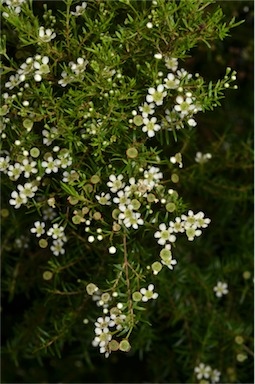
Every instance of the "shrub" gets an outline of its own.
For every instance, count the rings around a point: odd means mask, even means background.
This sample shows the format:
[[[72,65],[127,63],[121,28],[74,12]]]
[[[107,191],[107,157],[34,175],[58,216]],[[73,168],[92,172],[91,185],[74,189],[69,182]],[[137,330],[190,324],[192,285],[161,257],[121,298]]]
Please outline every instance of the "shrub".
[[[74,349],[70,356],[77,356],[90,366],[90,359],[96,355],[94,347],[110,361],[124,353],[142,355],[151,349],[168,358],[169,367],[158,360],[159,368],[152,362],[155,380],[218,382],[221,375],[225,381],[235,381],[237,376],[233,360],[243,363],[251,352],[251,325],[245,330],[235,306],[235,296],[239,298],[240,312],[250,289],[251,258],[247,253],[243,278],[231,276],[241,262],[235,259],[229,260],[218,250],[226,217],[207,198],[199,200],[205,189],[224,188],[217,174],[217,158],[201,144],[195,155],[197,122],[201,114],[219,107],[227,89],[236,89],[236,71],[228,67],[220,79],[207,81],[198,73],[191,73],[184,67],[192,49],[202,43],[209,49],[216,39],[222,40],[229,35],[230,29],[240,24],[233,18],[225,23],[221,6],[201,0],[177,1],[93,1],[80,4],[67,0],[62,2],[41,4],[26,0],[13,1],[5,0],[2,8],[7,47],[3,38],[1,46],[3,65],[2,140],[0,164],[3,184],[3,203],[2,214],[4,233],[3,291],[11,302],[21,307],[4,350],[16,363],[34,357],[43,363],[44,356],[69,356],[68,347]],[[171,338],[159,346],[157,332],[162,335],[167,331],[171,331]],[[192,184],[201,188],[196,197]],[[223,356],[226,350],[231,350],[231,356]],[[210,221],[215,209],[217,219]],[[228,194],[235,187],[227,186]],[[243,229],[242,242],[247,240]],[[166,372],[160,374],[160,364]],[[169,373],[176,365],[176,373]],[[231,195],[225,201],[230,204]]]

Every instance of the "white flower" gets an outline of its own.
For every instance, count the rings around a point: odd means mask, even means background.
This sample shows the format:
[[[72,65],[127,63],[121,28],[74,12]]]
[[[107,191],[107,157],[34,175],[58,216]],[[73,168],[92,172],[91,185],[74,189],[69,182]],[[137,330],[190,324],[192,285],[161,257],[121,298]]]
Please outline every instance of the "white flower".
[[[14,75],[11,75],[8,81],[8,82],[5,83],[5,87],[11,89],[12,89],[18,85],[20,84],[21,80],[20,81],[20,77],[17,73],[14,77]]]
[[[110,187],[110,191],[114,193],[115,193],[122,188],[124,188],[125,184],[126,183],[122,182],[123,176],[122,174],[118,175],[116,179],[116,176],[112,174],[112,175],[109,176],[109,180],[110,180],[107,184],[108,187]]]
[[[197,152],[195,157],[195,161],[198,163],[202,164],[205,163],[212,158],[212,155],[210,153],[202,154],[201,152]]]
[[[175,220],[175,222],[171,221],[170,220],[169,225],[173,230],[173,232],[178,233],[183,233],[184,231],[184,222],[182,222],[180,217],[176,217]]]
[[[128,196],[128,192],[124,192],[121,190],[122,191],[118,191],[117,194],[118,197],[114,197],[113,200],[113,202],[119,204],[119,208],[122,212],[123,211],[125,210],[127,205],[130,204],[130,200]],[[125,190],[127,188],[126,186]]]
[[[87,3],[85,2],[83,2],[80,7],[79,4],[77,7],[76,5],[75,12],[71,11],[71,14],[77,17],[83,14],[84,14],[85,10],[87,6]]]
[[[186,228],[185,227],[185,231],[189,241],[193,241],[195,237],[197,237],[201,235],[202,233],[202,231],[198,229],[197,230],[195,226],[190,227]]]
[[[64,242],[60,239],[56,239],[58,240],[53,240],[53,244],[50,248],[50,249],[53,253],[55,256],[59,256],[59,254],[63,254],[65,253],[65,249],[63,248]]]
[[[175,78],[175,76],[171,73],[170,73],[166,76],[168,77],[164,79],[165,85],[164,83],[165,88],[170,89],[175,89],[179,86],[180,82],[180,80]]]
[[[104,205],[111,205],[111,202],[109,201],[111,198],[110,194],[109,193],[105,194],[103,191],[101,194],[101,196],[95,195],[97,196],[95,196],[99,203],[99,204]]]
[[[52,209],[53,208],[49,206],[42,208],[43,215],[43,219],[46,220],[52,220],[57,216],[56,212]]]
[[[208,218],[204,218],[204,213],[200,211],[201,212],[199,212],[195,215],[197,227],[199,228],[203,227],[201,228],[206,228],[209,224],[212,221]]]
[[[25,198],[29,197],[30,198],[34,197],[35,193],[36,192],[38,188],[37,186],[32,184],[33,183],[25,183],[25,185],[24,186],[20,185],[17,187],[20,192],[19,193],[21,198]]]
[[[22,197],[16,192],[18,191],[13,191],[11,194],[12,199],[9,200],[10,205],[14,205],[15,210],[16,209],[21,208],[19,207],[23,204],[26,204],[27,200],[27,197]]]
[[[29,162],[29,160],[28,159],[24,159],[22,162],[23,166],[24,177],[27,178],[29,178],[31,173],[34,174],[38,172],[37,168],[35,166],[38,164],[34,161]]]
[[[7,173],[9,177],[13,180],[17,180],[20,176],[23,171],[23,166],[19,163],[15,163],[14,166],[12,165],[9,166],[8,171]]]
[[[197,376],[197,380],[198,378],[199,380],[203,378],[203,377],[207,379],[207,377],[208,379],[211,373],[211,367],[209,366],[205,366],[205,364],[204,363],[200,363],[199,366],[195,367],[195,369],[194,370]]]
[[[66,241],[66,238],[64,232],[64,227],[60,226],[56,223],[47,231],[47,235],[52,237],[52,238],[56,240],[56,239],[60,239],[64,241]]]
[[[181,215],[181,218],[184,222],[184,227],[185,229],[190,227],[197,228],[197,222],[196,217],[192,210],[189,210],[188,212],[188,216],[184,215],[185,214]]]
[[[88,63],[88,61],[81,57],[77,59],[77,63],[70,62],[69,65],[70,66],[72,71],[77,75],[79,75],[84,72]]]
[[[156,104],[152,103],[149,104],[145,102],[142,106],[139,106],[139,111],[142,112],[142,117],[148,117],[149,114],[153,114],[155,111],[155,105]]]
[[[149,94],[146,97],[146,101],[150,103],[154,102],[157,106],[161,105],[163,104],[163,100],[167,93],[168,92],[164,91],[164,86],[161,84],[157,86],[157,89],[153,88],[149,88],[148,91]]]
[[[109,327],[111,327],[115,326],[115,321],[108,316],[104,316],[106,317],[99,317],[95,323],[95,331],[96,335],[99,335],[103,333],[108,333],[109,331]]]
[[[133,213],[131,217],[126,217],[123,222],[127,228],[131,227],[131,225],[133,229],[138,229],[138,225],[143,225],[144,223],[143,219],[140,218],[141,214],[137,212],[133,212]]]
[[[146,302],[151,299],[157,299],[158,295],[158,293],[154,292],[154,286],[153,284],[149,284],[148,288],[142,288],[141,287],[140,292],[143,296],[142,297],[142,301],[145,302]]]
[[[197,123],[193,118],[189,118],[191,119],[188,119],[187,123],[192,127],[194,127],[198,124]]]
[[[43,43],[48,42],[55,38],[56,37],[56,33],[54,33],[54,31],[50,29],[45,29],[42,25],[39,29],[39,43]]]
[[[76,180],[78,180],[79,176],[77,172],[75,170],[71,170],[70,172],[65,171],[63,174],[64,177],[63,177],[62,181],[68,183],[70,183]]]
[[[176,101],[178,104],[174,106],[174,108],[178,113],[179,111],[182,117],[183,117],[189,113],[191,111],[195,109],[195,105],[193,104],[192,103],[192,98],[190,97],[186,97],[185,100],[183,96],[177,96],[176,99]]]
[[[220,378],[221,372],[215,369],[215,370],[212,371],[210,375],[211,380],[213,384],[214,383],[219,382]]]
[[[57,173],[61,162],[59,159],[55,159],[55,161],[51,156],[47,158],[47,161],[43,161],[41,165],[45,168],[45,172],[48,174],[50,174],[52,172]]]
[[[160,231],[157,231],[154,235],[154,237],[159,239],[157,244],[164,245],[169,241],[170,242],[175,242],[176,238],[175,235],[172,235],[172,228],[169,227],[167,230],[165,223],[161,223],[159,226]]]
[[[41,235],[45,233],[45,223],[43,222],[37,221],[34,223],[34,227],[30,229],[31,233],[35,233],[36,235],[36,237],[40,237]]]
[[[49,57],[45,56],[41,58],[40,54],[39,56],[38,54],[36,57],[37,62],[36,60],[33,65],[36,70],[34,74],[34,78],[36,82],[37,80],[38,82],[42,80],[42,75],[47,74],[50,72],[49,65],[48,66],[49,61]]]
[[[155,132],[160,130],[161,128],[162,127],[158,124],[156,124],[157,119],[156,117],[152,117],[150,120],[146,117],[144,118],[143,119],[143,123],[146,124],[142,127],[142,131],[147,133],[148,136],[151,137],[155,136]]]
[[[169,69],[175,72],[177,70],[178,66],[178,60],[175,58],[165,57],[165,66]]]
[[[144,183],[150,187],[151,189],[158,183],[156,182],[163,178],[163,176],[162,172],[158,172],[161,170],[159,168],[152,166],[149,169],[144,171],[144,179],[145,177]]]
[[[216,296],[220,298],[221,297],[224,295],[228,294],[229,290],[228,292],[228,285],[229,284],[218,281],[216,286],[212,289],[215,291]]]
[[[0,157],[0,171],[4,173],[7,173],[8,171],[10,161],[10,157],[8,155],[5,157]]]
[[[43,140],[43,144],[46,144],[47,146],[51,145],[53,141],[57,138],[59,134],[59,130],[56,128],[54,127],[49,130],[51,131],[49,131],[45,129],[42,132],[43,136],[44,136]]]

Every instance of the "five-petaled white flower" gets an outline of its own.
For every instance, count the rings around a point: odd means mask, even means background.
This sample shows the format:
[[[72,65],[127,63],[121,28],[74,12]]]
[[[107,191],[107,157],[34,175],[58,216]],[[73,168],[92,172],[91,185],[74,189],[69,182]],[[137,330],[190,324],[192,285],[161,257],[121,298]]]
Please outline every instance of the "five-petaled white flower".
[[[203,377],[207,379],[208,378],[210,377],[211,372],[211,368],[210,366],[206,366],[204,363],[200,363],[199,366],[195,367],[195,369],[194,370],[197,376],[197,380],[198,378],[199,380],[203,378]]]
[[[36,235],[36,237],[40,237],[41,235],[45,233],[45,223],[43,222],[37,221],[34,223],[34,227],[30,229],[31,233],[35,233]]]
[[[124,188],[125,184],[122,180],[123,180],[123,175],[121,174],[116,177],[116,176],[112,174],[112,175],[109,176],[109,182],[107,182],[107,186],[110,187],[110,191],[114,193],[115,193],[122,188]]]
[[[154,235],[154,237],[159,239],[157,244],[164,245],[167,243],[165,242],[175,242],[176,238],[176,236],[174,235],[172,235],[173,230],[169,227],[168,229],[165,224],[166,223],[161,223],[159,226],[160,231],[157,231]]]
[[[160,130],[161,126],[158,124],[156,124],[157,118],[155,117],[153,117],[149,120],[146,116],[143,120],[144,125],[145,124],[142,128],[142,131],[147,133],[148,136],[151,137],[155,136],[155,132]]]
[[[154,102],[157,106],[159,106],[163,104],[163,100],[167,93],[168,92],[164,91],[164,85],[161,84],[157,86],[157,89],[153,88],[149,88],[148,91],[149,94],[146,97],[146,101],[150,103]]]
[[[105,194],[103,191],[100,196],[97,195],[95,196],[99,203],[99,204],[104,205],[111,205],[110,198],[111,200],[111,197],[109,193]]]
[[[228,292],[228,284],[226,283],[224,283],[220,281],[218,281],[216,286],[212,289],[215,291],[215,295],[220,298],[221,297],[224,295],[228,294],[229,290]]]
[[[54,31],[50,29],[45,29],[42,25],[39,29],[39,43],[43,43],[48,42],[55,38],[56,37],[56,33],[54,33]]]

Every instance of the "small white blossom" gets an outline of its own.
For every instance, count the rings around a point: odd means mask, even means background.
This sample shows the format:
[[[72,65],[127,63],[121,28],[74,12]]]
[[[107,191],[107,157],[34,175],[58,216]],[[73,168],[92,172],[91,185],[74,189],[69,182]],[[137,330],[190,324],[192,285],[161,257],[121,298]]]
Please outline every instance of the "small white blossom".
[[[157,106],[161,105],[163,104],[163,100],[167,93],[168,92],[164,91],[164,86],[161,84],[157,86],[157,89],[153,88],[149,88],[148,91],[149,94],[146,97],[146,101],[150,103],[154,102]]]
[[[63,248],[64,242],[60,239],[56,239],[58,240],[53,240],[53,244],[50,248],[50,249],[53,253],[56,256],[60,256],[58,255],[63,254],[65,253],[65,249]]]
[[[164,79],[165,85],[164,83],[165,88],[170,89],[174,89],[178,88],[179,84],[180,84],[180,80],[175,78],[174,74],[170,73],[166,76],[168,77]]]
[[[57,173],[61,163],[62,162],[58,159],[54,159],[51,156],[47,158],[47,161],[43,161],[41,165],[45,168],[45,172],[48,174],[50,174],[52,172]]]
[[[174,106],[174,109],[181,114],[181,117],[183,117],[195,109],[195,105],[191,103],[193,102],[191,97],[185,97],[185,100],[183,96],[177,96],[176,99],[177,105]]]
[[[139,111],[142,112],[142,117],[144,118],[149,116],[147,115],[153,114],[155,111],[155,105],[156,104],[152,103],[149,104],[145,102],[142,106],[139,106]]]
[[[197,378],[197,379],[202,380],[200,379],[204,378],[208,379],[210,377],[211,371],[211,367],[209,366],[205,366],[205,364],[204,363],[200,363],[199,366],[195,367],[194,371],[195,371]]]
[[[21,198],[31,198],[35,196],[35,192],[36,192],[38,188],[37,186],[32,184],[33,183],[25,183],[25,185],[24,186],[20,185],[17,186]]]
[[[36,237],[40,237],[41,235],[45,233],[45,223],[43,222],[37,221],[34,223],[34,227],[30,229],[31,233],[35,233],[36,235]]]
[[[143,119],[143,123],[146,124],[142,127],[142,131],[144,132],[147,132],[147,134],[150,138],[154,136],[155,136],[155,132],[160,130],[161,128],[162,127],[158,124],[156,124],[157,119],[156,117],[152,117],[150,120],[146,117],[144,118]]]
[[[108,250],[110,254],[115,254],[117,250],[116,249],[114,246],[111,246]]]
[[[10,206],[11,205],[14,205],[15,210],[16,209],[21,208],[19,207],[23,204],[26,204],[27,202],[27,197],[21,197],[18,193],[17,191],[13,191],[11,194],[11,198],[12,197],[9,201]]]
[[[167,243],[165,242],[175,242],[176,238],[176,236],[171,234],[173,230],[170,226],[167,230],[165,223],[161,223],[159,226],[160,231],[155,232],[154,237],[159,239],[157,244],[164,245]]]
[[[141,287],[140,292],[143,296],[142,297],[142,301],[145,302],[146,302],[151,299],[157,299],[158,295],[158,293],[154,292],[154,286],[153,284],[149,284],[148,288],[142,288]]]
[[[178,66],[178,60],[175,58],[165,57],[165,66],[169,69],[175,72],[177,70]]]
[[[130,198],[128,196],[128,192],[123,192],[123,190],[121,190],[117,192],[117,196],[119,197],[114,197],[113,200],[114,203],[119,204],[119,209],[123,212],[130,203]],[[125,190],[127,188],[126,186]]]
[[[131,225],[133,229],[138,229],[138,225],[143,225],[144,223],[143,219],[140,218],[141,214],[137,212],[133,212],[132,216],[128,217],[126,217],[123,221],[123,222],[127,228],[131,227]]]
[[[97,195],[95,196],[99,203],[99,204],[104,205],[111,205],[110,198],[111,200],[111,197],[109,193],[105,194],[103,191],[100,196]]]
[[[36,167],[37,163],[34,161],[29,162],[29,160],[28,159],[24,159],[22,162],[23,166],[24,177],[27,178],[29,178],[31,174],[34,174],[38,172],[38,169]]]
[[[228,292],[228,284],[226,283],[224,283],[220,281],[218,281],[216,286],[212,289],[215,291],[215,295],[220,298],[221,297],[224,295],[228,294],[229,290]]]
[[[201,152],[197,152],[195,157],[195,161],[198,163],[202,164],[205,163],[212,158],[212,155],[210,153],[202,154]]]
[[[210,377],[213,384],[220,381],[221,372],[215,369],[211,372]]]
[[[10,165],[8,169],[7,175],[11,178],[9,179],[16,180],[19,178],[23,171],[23,166],[19,163],[15,163],[14,165]]]
[[[116,176],[112,174],[112,175],[109,176],[109,182],[107,182],[107,186],[110,187],[110,191],[114,193],[115,193],[119,190],[123,188],[124,188],[125,184],[126,183],[122,182],[123,178],[123,175],[121,174],[116,177]]]
[[[87,3],[85,2],[84,1],[81,5],[80,7],[80,5],[76,6],[75,11],[76,12],[72,11],[71,12],[72,15],[77,17],[83,14],[84,14],[85,10],[87,6]]]
[[[66,238],[64,232],[64,227],[62,226],[58,226],[60,225],[56,223],[47,231],[47,235],[52,237],[52,238],[56,240],[56,239],[60,239],[64,241],[66,241]]]
[[[54,33],[54,31],[50,29],[45,29],[42,25],[39,29],[39,43],[42,43],[49,42],[56,37],[56,33]]]
[[[8,171],[10,161],[10,157],[8,155],[5,157],[0,157],[0,171],[4,173],[7,173]]]

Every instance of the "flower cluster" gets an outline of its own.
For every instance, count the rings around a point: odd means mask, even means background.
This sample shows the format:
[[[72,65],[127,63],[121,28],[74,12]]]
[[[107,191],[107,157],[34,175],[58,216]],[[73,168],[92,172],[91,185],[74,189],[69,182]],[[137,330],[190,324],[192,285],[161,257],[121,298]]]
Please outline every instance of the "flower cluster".
[[[7,6],[8,10],[8,12],[3,12],[3,16],[5,17],[9,17],[9,13],[15,12],[13,13],[18,14],[21,12],[21,6],[27,1],[25,0],[2,0],[2,4],[5,4]]]
[[[201,228],[206,228],[211,220],[204,217],[204,213],[200,211],[196,214],[191,210],[189,210],[187,215],[181,215],[181,217],[176,217],[174,221],[170,221],[168,226],[168,228],[164,222],[159,225],[159,230],[155,232],[154,236],[157,240],[158,244],[165,247],[160,251],[161,264],[166,265],[169,269],[173,269],[173,266],[178,262],[172,258],[172,254],[171,250],[172,244],[176,242],[178,232],[179,233],[185,233],[189,241],[193,241],[195,237],[199,237],[202,233]]]
[[[194,371],[198,380],[203,380],[199,382],[203,384],[207,384],[211,383],[214,384],[220,381],[220,378],[221,372],[216,369],[212,369],[209,365],[205,365],[204,363],[200,363],[197,367],[195,367]]]
[[[88,62],[85,58],[79,57],[76,63],[72,62],[69,62],[68,67],[61,73],[62,79],[61,79],[57,82],[63,87],[65,87],[72,82],[83,81],[84,77],[84,73],[86,69]]]
[[[19,85],[23,82],[33,77],[36,82],[40,82],[45,75],[49,74],[50,70],[48,63],[49,63],[49,57],[47,56],[36,55],[33,57],[28,57],[24,63],[20,67],[17,71],[16,75],[11,75],[9,79],[5,84],[5,87],[11,90]]]
[[[52,252],[55,256],[58,256],[65,253],[64,244],[67,240],[67,239],[64,232],[64,227],[60,226],[58,225],[60,224],[54,223],[47,231],[47,235],[53,239],[52,245],[50,248]],[[35,234],[38,238],[45,234],[45,222],[36,221],[35,223],[34,221],[34,225],[35,226],[30,229],[31,233]],[[47,245],[47,240],[45,240],[45,244]]]

